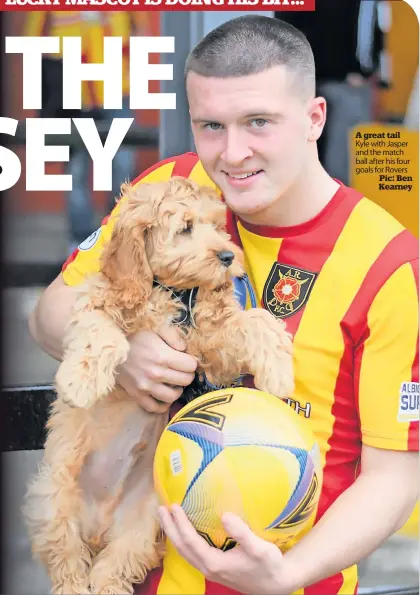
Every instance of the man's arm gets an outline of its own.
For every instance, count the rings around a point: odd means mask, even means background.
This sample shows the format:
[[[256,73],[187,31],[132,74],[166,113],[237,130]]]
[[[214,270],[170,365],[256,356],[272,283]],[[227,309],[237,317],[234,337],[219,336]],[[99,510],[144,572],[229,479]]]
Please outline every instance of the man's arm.
[[[414,508],[418,492],[418,415],[400,415],[405,386],[415,386],[418,382],[418,259],[401,265],[384,281],[371,302],[364,325],[360,330],[365,339],[354,350],[354,378],[358,380],[355,395],[360,422],[362,444],[361,474],[357,480],[329,509],[302,542],[284,556],[293,564],[309,549],[311,553],[302,569],[306,584],[318,580],[319,572],[328,571],[333,574],[368,555],[405,523]],[[332,544],[321,545],[324,539]]]
[[[30,315],[28,323],[30,333],[35,342],[47,353],[56,360],[61,361],[63,353],[63,339],[66,325],[70,317],[76,301],[76,292],[74,288],[65,284],[61,272],[57,277],[46,289],[42,295],[35,309]]]
[[[418,453],[392,451],[363,446],[361,466],[361,474],[353,485],[340,496],[308,534],[293,548],[285,554],[283,561],[286,572],[292,578],[291,583],[292,590],[310,585],[330,576],[358,562],[378,548],[382,543],[402,527],[408,519],[414,508],[418,497]],[[281,583],[281,573],[279,577]]]
[[[119,370],[117,381],[146,411],[159,413],[168,410],[171,405],[182,394],[183,388],[192,382],[197,364],[196,359],[184,352],[186,346],[173,325],[161,330],[159,334],[148,331],[142,331],[128,338],[131,345],[128,357]],[[43,293],[36,307],[29,317],[29,331],[35,342],[47,353],[56,360],[61,361],[63,354],[63,342],[66,326],[74,307],[76,299],[76,287],[67,285],[60,274]]]
[[[176,506],[171,513],[163,507],[160,512],[164,530],[182,556],[211,580],[244,593],[253,593],[285,595],[329,577],[356,563],[376,549],[405,523],[414,508],[418,494],[418,453],[381,450],[365,446],[363,450],[361,474],[353,485],[338,498],[315,527],[296,545],[283,556],[277,547],[259,538],[236,516],[226,515],[224,522],[229,535],[240,545],[226,553],[211,547],[197,534],[180,507]]]

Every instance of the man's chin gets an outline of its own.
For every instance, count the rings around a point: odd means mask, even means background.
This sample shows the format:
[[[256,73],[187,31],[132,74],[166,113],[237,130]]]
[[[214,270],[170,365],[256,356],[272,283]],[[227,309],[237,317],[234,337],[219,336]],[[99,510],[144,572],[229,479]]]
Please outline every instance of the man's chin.
[[[252,199],[247,200],[246,203],[244,201],[240,202],[239,200],[229,200],[229,197],[224,196],[225,202],[230,211],[231,211],[240,217],[247,218],[245,217],[255,215],[265,210],[265,206],[260,204],[255,204]]]
[[[221,180],[218,186],[222,194],[225,203],[230,210],[239,216],[248,214],[251,215],[259,212],[265,209],[267,205],[261,203],[261,189],[259,192],[257,188],[232,188],[225,180]]]

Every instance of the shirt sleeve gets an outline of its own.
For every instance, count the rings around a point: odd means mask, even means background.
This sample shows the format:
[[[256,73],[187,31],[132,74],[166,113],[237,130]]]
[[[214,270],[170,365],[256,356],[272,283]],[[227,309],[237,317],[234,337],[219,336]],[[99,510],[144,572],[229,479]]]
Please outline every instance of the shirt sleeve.
[[[119,206],[124,200],[123,197],[111,214],[104,218],[99,229],[94,232],[76,248],[63,264],[62,269],[62,277],[65,283],[70,286],[76,286],[80,284],[90,275],[98,273],[100,269],[100,261],[104,246],[111,237],[113,228],[115,224],[115,217],[118,213]]]
[[[399,267],[384,283],[372,302],[367,317],[367,327],[364,337],[355,352],[355,386],[361,427],[361,439],[364,444],[379,448],[408,451],[418,451],[419,435],[419,383],[418,348],[419,340],[418,259]]]

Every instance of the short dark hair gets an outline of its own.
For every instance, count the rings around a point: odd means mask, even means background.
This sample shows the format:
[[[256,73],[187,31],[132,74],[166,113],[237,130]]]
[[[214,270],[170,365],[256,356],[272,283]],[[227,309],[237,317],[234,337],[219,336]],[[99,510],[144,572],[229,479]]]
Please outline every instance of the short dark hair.
[[[236,77],[259,73],[274,66],[283,65],[296,75],[296,79],[305,94],[311,95],[315,93],[315,66],[313,53],[310,45],[303,33],[288,23],[273,17],[258,15],[246,15],[229,20],[208,33],[196,46],[189,55],[186,61],[184,74],[186,79],[189,72],[193,72],[206,77]]]

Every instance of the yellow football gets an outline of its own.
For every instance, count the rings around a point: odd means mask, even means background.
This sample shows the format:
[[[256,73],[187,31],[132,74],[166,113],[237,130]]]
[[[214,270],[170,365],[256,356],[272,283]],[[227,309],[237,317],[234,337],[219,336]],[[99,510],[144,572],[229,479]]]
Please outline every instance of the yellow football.
[[[225,550],[235,545],[223,527],[221,517],[224,512],[233,512],[246,521],[255,533],[281,547],[294,538],[312,522],[318,503],[322,480],[322,473],[318,444],[307,422],[283,401],[272,395],[253,389],[241,387],[212,392],[198,398],[186,405],[172,418],[160,438],[154,461],[154,478],[157,492],[163,504],[177,503],[181,505],[195,528],[211,545]]]

